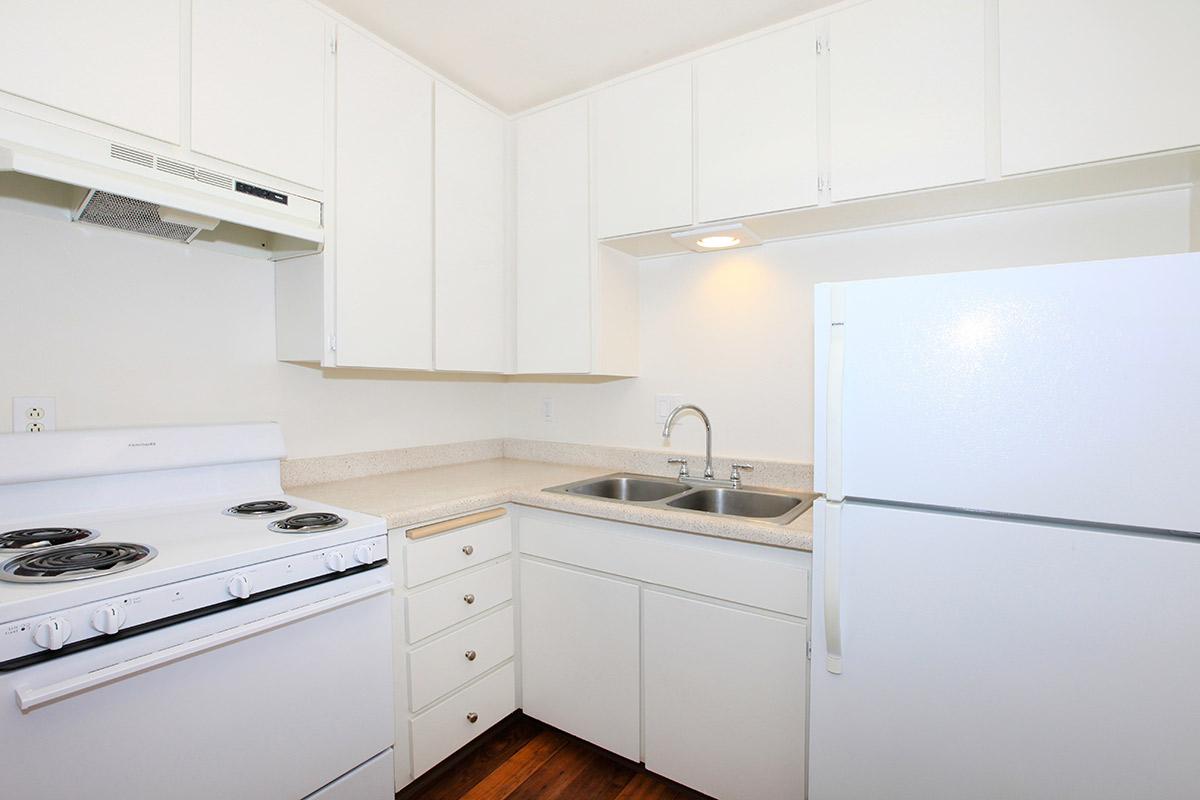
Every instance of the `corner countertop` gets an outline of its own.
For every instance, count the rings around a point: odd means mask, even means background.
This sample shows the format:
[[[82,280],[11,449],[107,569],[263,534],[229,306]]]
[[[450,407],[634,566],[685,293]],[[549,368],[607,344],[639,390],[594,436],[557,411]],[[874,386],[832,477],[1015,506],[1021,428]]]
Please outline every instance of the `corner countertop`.
[[[289,488],[288,494],[383,517],[391,530],[501,504],[509,503],[691,533],[805,551],[812,550],[812,509],[785,526],[730,517],[664,509],[541,491],[545,488],[619,471],[612,468],[571,465],[502,458],[411,470]]]

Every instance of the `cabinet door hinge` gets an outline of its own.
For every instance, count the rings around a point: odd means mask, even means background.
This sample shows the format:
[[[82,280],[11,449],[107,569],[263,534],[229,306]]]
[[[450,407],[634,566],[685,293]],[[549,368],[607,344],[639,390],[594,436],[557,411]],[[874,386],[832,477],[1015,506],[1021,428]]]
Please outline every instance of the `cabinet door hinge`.
[[[336,36],[331,36],[329,44],[329,50],[331,54],[336,55],[337,53],[337,40]]]
[[[328,349],[332,352],[336,352],[337,346],[336,335],[332,334],[328,336]]]
[[[816,39],[816,43],[815,47],[816,53],[819,56],[826,54],[830,51],[830,43],[827,35],[825,36],[818,35]]]
[[[806,653],[807,659],[811,661],[812,657],[812,642],[808,640],[807,644]]]

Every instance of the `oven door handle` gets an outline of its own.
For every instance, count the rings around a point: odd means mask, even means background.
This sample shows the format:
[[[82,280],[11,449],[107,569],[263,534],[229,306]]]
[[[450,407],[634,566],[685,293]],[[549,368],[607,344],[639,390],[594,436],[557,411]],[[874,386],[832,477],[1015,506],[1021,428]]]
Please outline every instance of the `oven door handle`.
[[[325,613],[392,590],[392,583],[380,583],[273,615],[225,630],[213,633],[122,662],[38,688],[21,687],[16,690],[17,704],[22,712],[27,712],[60,699],[86,691],[244,639]]]

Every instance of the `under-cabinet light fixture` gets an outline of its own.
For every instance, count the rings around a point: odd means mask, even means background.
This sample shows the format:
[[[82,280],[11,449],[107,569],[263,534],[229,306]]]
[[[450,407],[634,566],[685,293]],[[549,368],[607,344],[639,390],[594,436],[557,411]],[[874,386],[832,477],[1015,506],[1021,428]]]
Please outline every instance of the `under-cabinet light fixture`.
[[[743,223],[730,223],[718,225],[699,227],[673,233],[672,238],[679,244],[696,252],[707,252],[760,245],[763,241]]]

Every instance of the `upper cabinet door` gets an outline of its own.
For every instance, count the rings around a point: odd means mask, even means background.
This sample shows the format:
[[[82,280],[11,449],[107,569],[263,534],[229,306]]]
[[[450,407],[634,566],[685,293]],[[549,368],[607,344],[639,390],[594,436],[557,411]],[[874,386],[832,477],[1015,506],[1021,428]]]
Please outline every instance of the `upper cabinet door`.
[[[1190,146],[1200,145],[1200,103],[1196,102],[1200,57],[1196,34],[1200,29],[1200,3],[1191,0],[1000,0],[1001,156],[1003,174],[1013,174]]]
[[[985,21],[983,0],[874,0],[830,15],[831,199],[838,201],[985,179]]]
[[[593,96],[596,132],[595,149],[598,234],[601,238],[686,225],[692,223],[692,64],[684,63],[656,71],[601,90]]]
[[[716,51],[696,60],[697,140],[697,199],[699,220],[710,221],[814,205],[818,200],[817,181],[818,175],[815,24],[803,24]]]
[[[501,372],[506,369],[506,274],[504,260],[505,234],[505,121],[499,115],[439,82],[435,89],[435,160],[434,165],[436,284],[436,369],[443,370]]]
[[[337,365],[344,366],[429,370],[433,367],[432,140],[432,78],[365,36],[343,27],[339,29],[333,241],[325,256],[335,258]]]
[[[516,285],[516,368],[518,373],[587,373],[591,368],[591,259],[594,246],[590,233],[589,199],[588,98],[581,98],[518,119],[516,126],[517,234]]]
[[[330,47],[324,15],[302,0],[194,0],[192,8],[191,125],[192,149],[203,154],[312,187],[323,187],[325,66]]]
[[[3,0],[0,4],[0,19],[7,33],[0,51],[0,90],[53,107],[171,143],[180,142],[180,4],[161,0],[123,0],[117,3],[88,0]]]

